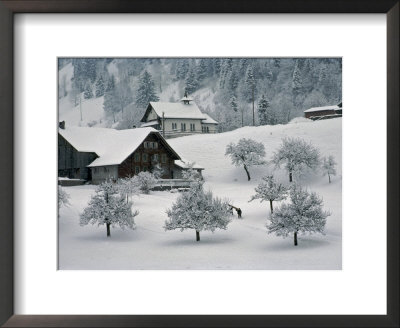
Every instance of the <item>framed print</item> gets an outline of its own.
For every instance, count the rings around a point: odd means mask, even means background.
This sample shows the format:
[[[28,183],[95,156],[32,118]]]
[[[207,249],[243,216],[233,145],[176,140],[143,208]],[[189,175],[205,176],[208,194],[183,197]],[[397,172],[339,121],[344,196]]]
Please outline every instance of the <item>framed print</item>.
[[[122,326],[163,325],[330,326],[398,326],[398,92],[398,1],[368,2],[367,8],[357,1],[339,5],[332,1],[301,3],[296,1],[280,2],[183,5],[179,3],[95,1],[83,4],[64,1],[1,1],[1,58],[4,69],[1,85],[2,119],[1,196],[1,252],[1,321],[4,326]]]

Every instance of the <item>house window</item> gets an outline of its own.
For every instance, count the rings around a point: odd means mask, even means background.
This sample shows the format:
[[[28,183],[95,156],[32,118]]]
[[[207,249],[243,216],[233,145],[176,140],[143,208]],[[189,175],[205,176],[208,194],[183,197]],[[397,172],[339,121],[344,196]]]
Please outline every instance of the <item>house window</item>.
[[[144,144],[144,148],[147,149],[149,148],[149,142],[145,141]]]
[[[153,149],[158,149],[158,143],[156,142],[152,142],[152,145]]]
[[[172,130],[177,130],[177,123],[172,123]]]
[[[158,162],[159,158],[158,156],[160,156],[158,154],[154,154],[152,160],[154,162]]]
[[[144,153],[143,155],[142,153],[142,160],[143,162],[147,162],[148,160],[148,155]]]
[[[195,131],[195,125],[196,124],[192,123],[190,125],[190,131]]]
[[[134,161],[136,162],[140,162],[140,154],[138,153],[137,152],[134,156]]]
[[[138,174],[140,171],[140,167],[139,166],[135,166],[135,174]]]
[[[181,129],[182,133],[184,131],[186,131],[186,123],[181,123]]]
[[[143,167],[143,172],[147,172],[147,167]]]
[[[161,162],[165,164],[167,162],[167,158],[166,154],[161,154]]]
[[[209,127],[207,125],[206,130],[206,132],[209,133]]]

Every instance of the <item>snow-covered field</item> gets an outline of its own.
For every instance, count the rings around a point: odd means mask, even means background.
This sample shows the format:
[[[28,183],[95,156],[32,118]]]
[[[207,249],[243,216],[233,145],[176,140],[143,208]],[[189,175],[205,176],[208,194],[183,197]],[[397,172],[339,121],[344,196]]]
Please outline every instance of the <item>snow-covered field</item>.
[[[206,180],[205,188],[213,191],[215,195],[229,198],[232,204],[241,208],[243,212],[243,220],[234,217],[227,230],[217,230],[213,233],[209,232],[201,232],[201,242],[195,242],[195,231],[164,231],[163,226],[167,216],[165,212],[179,195],[175,193],[155,191],[150,194],[134,198],[134,208],[139,210],[140,214],[135,218],[137,229],[131,230],[111,229],[111,238],[106,238],[106,228],[102,226],[79,226],[79,216],[96,188],[90,185],[64,188],[70,195],[70,206],[61,208],[59,220],[59,269],[341,269],[342,251],[342,119],[339,118],[317,122],[298,120],[286,125],[251,127],[246,127],[230,132],[212,135],[198,135],[167,140],[181,156],[202,165],[205,169],[203,174]],[[258,201],[248,202],[262,176],[273,173],[279,181],[288,182],[287,173],[283,170],[275,170],[271,165],[249,168],[253,179],[248,182],[243,168],[234,167],[224,155],[226,145],[231,142],[236,142],[241,138],[251,138],[261,142],[265,145],[268,161],[280,144],[281,140],[285,136],[300,137],[313,143],[320,151],[322,156],[333,155],[338,163],[336,175],[329,185],[327,176],[322,176],[321,172],[308,172],[295,179],[310,190],[318,193],[324,199],[324,209],[330,211],[325,231],[327,235],[300,235],[298,247],[293,247],[293,239],[289,237],[285,239],[267,233],[266,225],[269,212],[269,205]]]

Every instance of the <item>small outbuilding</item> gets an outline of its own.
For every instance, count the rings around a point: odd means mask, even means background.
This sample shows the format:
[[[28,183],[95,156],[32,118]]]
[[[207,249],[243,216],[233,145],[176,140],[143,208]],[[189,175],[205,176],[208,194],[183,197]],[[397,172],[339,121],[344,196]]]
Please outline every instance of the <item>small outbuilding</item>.
[[[340,117],[342,116],[342,108],[341,103],[338,105],[325,106],[319,107],[315,107],[308,109],[304,111],[305,117],[306,118],[314,120],[327,119],[331,118]]]

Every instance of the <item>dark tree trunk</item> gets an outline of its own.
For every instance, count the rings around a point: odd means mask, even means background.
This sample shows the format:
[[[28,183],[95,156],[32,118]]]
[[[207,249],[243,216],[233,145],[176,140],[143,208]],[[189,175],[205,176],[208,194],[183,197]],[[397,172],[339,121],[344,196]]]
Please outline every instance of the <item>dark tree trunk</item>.
[[[107,237],[110,237],[110,224],[108,223],[106,223],[107,231]]]
[[[297,236],[297,232],[294,232],[294,246],[297,246],[298,245]]]
[[[289,182],[292,182],[292,172],[289,172]]]
[[[196,241],[200,241],[200,232],[198,231],[196,231]]]
[[[248,179],[249,182],[251,178],[250,179],[250,175],[246,165],[244,165],[244,168],[246,172]]]
[[[328,175],[329,183],[331,183],[331,180],[329,172]]]
[[[270,200],[269,199],[270,203],[270,205],[271,215],[273,212],[273,203],[272,202],[274,201]]]

